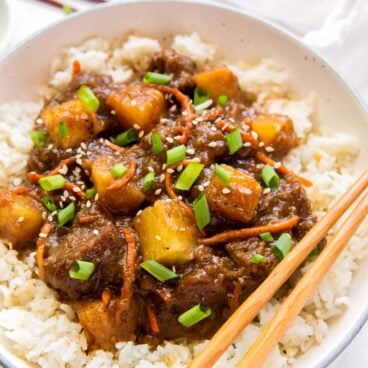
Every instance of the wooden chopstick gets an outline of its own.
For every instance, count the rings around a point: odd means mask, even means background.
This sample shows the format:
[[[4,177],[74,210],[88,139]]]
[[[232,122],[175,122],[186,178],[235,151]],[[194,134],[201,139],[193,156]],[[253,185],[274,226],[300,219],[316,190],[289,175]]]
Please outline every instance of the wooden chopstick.
[[[256,368],[260,367],[267,357],[269,353],[285,333],[307,302],[335,261],[344,249],[345,245],[351,238],[368,213],[368,192],[361,202],[354,209],[339,230],[329,242],[323,251],[316,259],[289,295],[271,321],[266,325],[249,350],[238,365],[238,368],[244,368],[249,367]]]
[[[190,363],[189,368],[208,368],[212,367],[233,341],[243,330],[258,314],[260,310],[273,296],[276,292],[289,278],[292,274],[308,256],[313,249],[326,235],[329,230],[356,199],[365,189],[368,184],[368,171],[366,171],[338,201],[334,205],[330,211],[312,228],[287,257],[280,262],[266,279],[243,303],[223,325],[212,338],[202,352]]]

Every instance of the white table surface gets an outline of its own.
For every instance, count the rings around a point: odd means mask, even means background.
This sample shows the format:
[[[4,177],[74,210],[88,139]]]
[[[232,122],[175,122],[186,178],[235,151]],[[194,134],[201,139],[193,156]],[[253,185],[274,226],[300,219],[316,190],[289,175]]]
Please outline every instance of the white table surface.
[[[368,0],[298,0],[235,0],[227,2],[237,3],[248,10],[272,20],[284,26],[302,38],[321,52],[336,66],[347,75],[364,97],[368,98],[368,70],[365,56],[361,52],[358,59],[343,59],[338,55],[334,55],[334,45],[341,43],[344,36],[350,43],[353,36],[358,40],[354,50],[365,47],[367,53],[368,15]],[[11,44],[13,45],[53,22],[65,16],[61,10],[34,0],[8,0],[11,11]],[[363,368],[368,367],[368,326],[367,324],[330,368]],[[338,35],[342,36],[340,40],[334,40],[331,30],[331,23],[335,20],[338,24]],[[355,15],[360,17],[352,22],[355,28],[347,26],[346,18],[352,18],[351,11],[354,5],[356,8]],[[82,0],[69,0],[70,5],[71,3],[83,9],[91,5],[87,2]],[[306,12],[305,17],[301,16],[300,6],[304,2]],[[361,59],[362,63],[361,69],[354,67]],[[310,9],[313,2],[318,9]],[[362,22],[362,28],[357,28],[358,22]],[[331,14],[331,5],[335,10],[335,14]],[[323,38],[326,34],[331,37],[329,39]],[[347,15],[344,19],[344,10]]]

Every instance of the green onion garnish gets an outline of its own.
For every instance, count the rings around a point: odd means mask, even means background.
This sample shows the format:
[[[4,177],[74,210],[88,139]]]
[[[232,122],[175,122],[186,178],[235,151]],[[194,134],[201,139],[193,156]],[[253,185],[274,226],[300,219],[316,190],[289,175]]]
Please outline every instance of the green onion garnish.
[[[196,87],[195,91],[194,92],[194,100],[193,102],[195,106],[199,105],[203,103],[209,99],[209,94],[207,90],[201,87]]]
[[[70,278],[75,279],[81,280],[85,281],[89,279],[93,272],[95,268],[94,264],[92,262],[88,262],[79,260],[76,260],[76,261],[69,270],[69,274]]]
[[[177,189],[186,191],[190,189],[199,176],[204,167],[204,165],[196,162],[190,162],[184,170],[180,175],[176,182],[175,187]]]
[[[196,219],[199,229],[203,229],[204,227],[210,223],[211,218],[207,200],[204,192],[203,192],[194,200],[193,205]]]
[[[214,172],[217,177],[219,177],[228,187],[230,184],[231,178],[231,174],[222,167],[220,165],[216,164],[215,163],[215,168]]]
[[[61,189],[65,187],[66,181],[64,177],[60,175],[54,175],[52,176],[48,176],[44,177],[39,180],[39,184],[43,190],[47,191],[51,191]]]
[[[147,83],[162,85],[167,85],[172,79],[172,77],[168,75],[154,72],[146,72],[143,79],[144,82]]]
[[[95,197],[96,193],[96,191],[94,187],[90,188],[86,190],[86,195],[87,199],[91,199]]]
[[[60,139],[61,139],[65,138],[68,134],[68,129],[65,121],[61,121],[60,123],[59,121],[58,127],[59,135]]]
[[[261,233],[259,236],[263,241],[268,242],[272,242],[274,240],[272,234],[269,232],[264,232],[266,233]]]
[[[226,139],[228,146],[230,155],[232,155],[238,151],[243,145],[243,143],[239,128],[236,128],[230,132],[226,137]]]
[[[65,4],[64,3],[62,9],[65,15],[69,15],[69,14],[73,13],[73,9],[69,6]]]
[[[115,140],[115,144],[121,146],[125,146],[131,143],[133,143],[137,141],[138,140],[138,136],[137,131],[133,128],[131,128],[118,135]]]
[[[250,262],[256,264],[260,264],[264,262],[266,258],[262,255],[258,254],[254,254],[250,259]]]
[[[98,110],[100,103],[98,99],[95,95],[93,91],[87,86],[82,85],[79,89],[77,93],[77,95],[85,109],[92,113],[94,113]]]
[[[128,168],[121,163],[117,163],[111,170],[111,173],[114,177],[119,178],[123,177],[127,172],[128,170]]]
[[[283,233],[278,239],[275,243],[272,249],[274,253],[280,260],[287,256],[287,255],[290,251],[292,246],[291,239],[290,235],[287,233]]]
[[[154,184],[155,178],[155,174],[152,172],[148,172],[150,173],[146,174],[143,180],[143,191],[145,192],[149,190],[152,186]]]
[[[308,256],[308,260],[309,259],[316,257],[319,253],[319,251],[318,247],[315,247],[310,253]]]
[[[159,133],[154,133],[151,138],[152,146],[152,150],[155,155],[160,154],[164,149],[162,142],[161,137]]]
[[[217,103],[222,106],[225,106],[228,100],[228,99],[227,95],[220,95],[218,98]]]
[[[32,132],[31,130],[31,139],[34,145],[38,147],[42,147],[45,145],[46,141],[46,134],[41,131],[37,131],[33,130]]]
[[[167,166],[177,163],[183,160],[184,160],[186,153],[186,149],[185,145],[179,145],[181,146],[177,146],[167,151]]]
[[[267,164],[263,167],[261,174],[261,176],[266,186],[272,190],[276,190],[278,188],[280,183],[280,179],[274,168]]]
[[[140,264],[140,266],[157,279],[161,282],[163,282],[178,278],[179,276],[175,273],[166,267],[154,260],[147,260]]]
[[[42,201],[46,208],[51,212],[53,212],[57,210],[57,208],[52,198],[48,196],[44,196],[42,199]]]
[[[182,314],[178,317],[178,319],[179,323],[188,328],[196,324],[206,318],[210,316],[212,312],[211,308],[203,306],[200,304],[198,304]]]
[[[57,216],[58,218],[58,227],[62,227],[63,226],[67,223],[73,220],[75,215],[75,207],[74,202],[71,202],[68,206],[58,212]]]

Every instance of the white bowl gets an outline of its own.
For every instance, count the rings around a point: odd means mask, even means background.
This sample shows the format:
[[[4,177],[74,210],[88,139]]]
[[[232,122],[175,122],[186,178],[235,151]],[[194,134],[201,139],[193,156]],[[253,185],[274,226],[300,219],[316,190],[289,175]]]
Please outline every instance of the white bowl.
[[[0,101],[13,100],[29,100],[35,97],[38,88],[47,81],[50,60],[65,46],[76,44],[89,37],[98,35],[109,38],[122,37],[124,33],[134,31],[160,39],[179,33],[198,32],[205,40],[217,44],[222,55],[228,59],[256,59],[267,56],[275,59],[288,70],[291,76],[293,91],[300,96],[307,96],[310,91],[316,92],[316,118],[329,132],[347,132],[357,137],[359,143],[360,151],[356,166],[359,171],[367,167],[368,157],[368,117],[364,106],[352,89],[327,63],[290,34],[276,26],[256,18],[240,10],[221,5],[211,5],[205,2],[161,1],[140,2],[134,1],[127,1],[118,4],[97,7],[87,12],[69,16],[62,21],[35,36],[5,56],[0,57]],[[329,334],[320,346],[315,346],[298,360],[295,366],[299,368],[318,368],[325,367],[332,362],[357,333],[368,317],[368,294],[366,290],[366,281],[368,277],[368,269],[366,261],[356,272],[350,292],[351,304],[345,313],[330,326]],[[3,348],[0,348],[0,354],[9,366],[25,367],[22,363]]]
[[[8,4],[7,0],[0,0],[0,53],[8,45],[10,32],[9,33],[10,25],[10,13]]]

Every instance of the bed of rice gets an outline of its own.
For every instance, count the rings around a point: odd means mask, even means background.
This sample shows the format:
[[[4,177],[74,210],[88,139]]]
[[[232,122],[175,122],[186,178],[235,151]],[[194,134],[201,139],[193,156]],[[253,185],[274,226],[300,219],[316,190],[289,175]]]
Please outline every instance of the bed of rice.
[[[8,245],[0,243],[0,342],[19,356],[42,367],[130,367],[147,368],[186,367],[188,363],[207,343],[166,342],[154,349],[150,349],[148,345],[135,345],[130,342],[117,344],[115,354],[103,351],[86,354],[87,344],[81,327],[78,323],[71,307],[58,301],[55,292],[37,279],[34,253],[23,262],[17,259],[17,252]],[[324,136],[316,132],[310,119],[313,109],[313,98],[298,101],[287,98],[288,74],[270,59],[264,59],[254,66],[242,62],[227,65],[238,75],[243,91],[259,94],[254,106],[268,112],[288,114],[293,119],[298,134],[304,143],[287,157],[287,165],[314,182],[314,187],[307,189],[315,210],[320,217],[330,207],[332,202],[344,192],[353,181],[351,167],[357,153],[357,147],[352,137],[344,134]],[[296,357],[309,349],[313,344],[320,343],[328,332],[328,321],[341,314],[349,303],[348,293],[353,273],[368,252],[368,224],[365,222],[348,246],[279,345],[272,353],[265,367],[283,367],[292,365]],[[112,44],[101,38],[90,39],[78,47],[67,48],[61,57],[52,63],[50,84],[46,93],[62,88],[71,78],[71,63],[78,58],[83,70],[107,73],[117,82],[122,82],[129,78],[133,69],[140,68],[151,54],[161,49],[159,42],[153,39],[131,36],[124,42]],[[29,135],[35,117],[41,107],[40,103],[31,102],[27,103],[12,102],[0,105],[0,187],[20,184],[24,177],[27,156],[32,146]],[[258,321],[251,324],[221,358],[216,367],[233,367],[239,361],[245,350],[278,308],[281,300],[272,299],[260,312]],[[217,53],[214,46],[203,42],[197,34],[175,36],[172,46],[177,52],[190,56],[200,65],[213,61]]]

